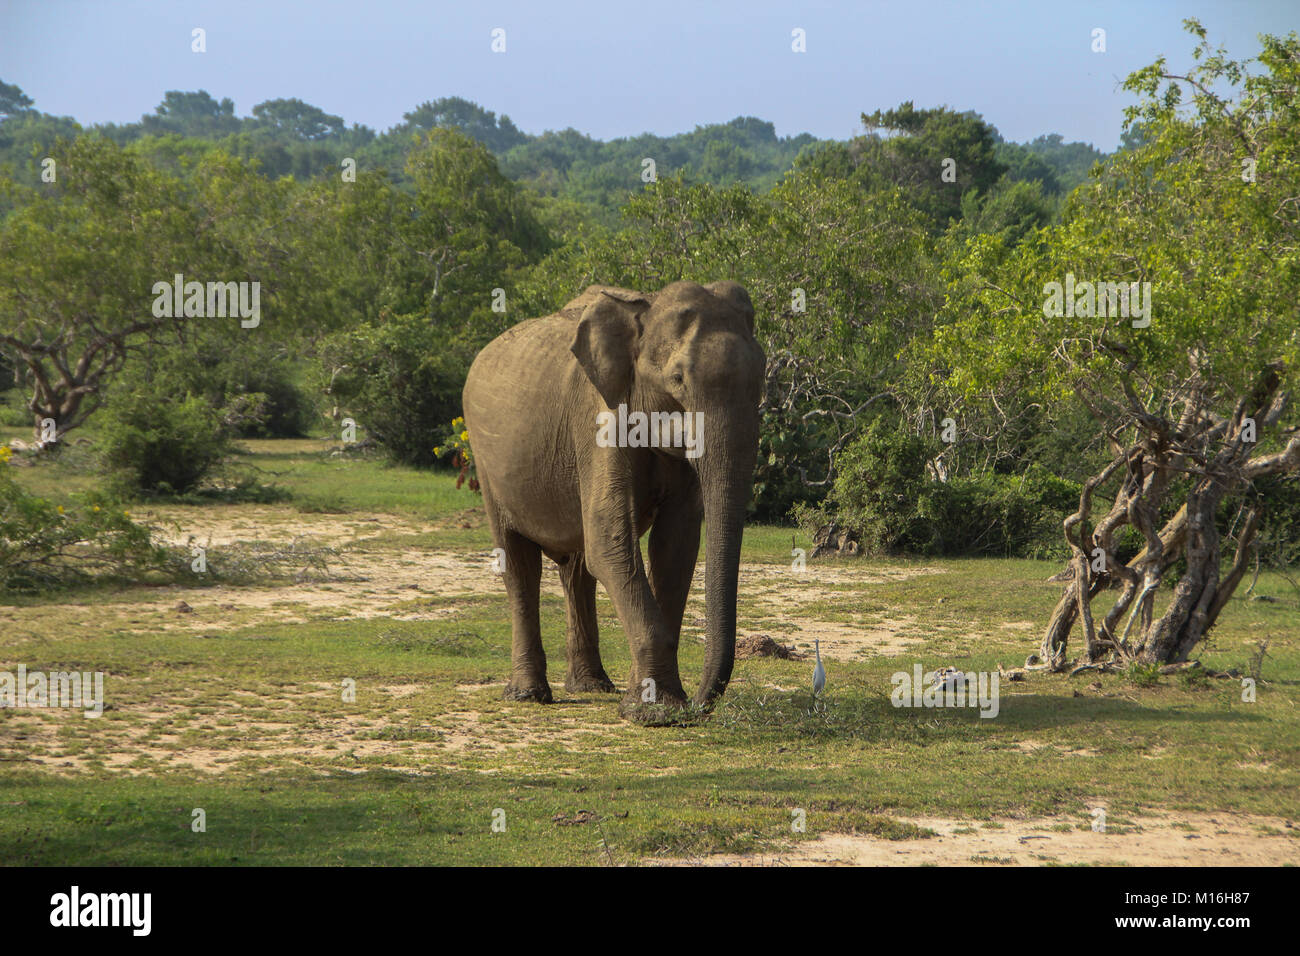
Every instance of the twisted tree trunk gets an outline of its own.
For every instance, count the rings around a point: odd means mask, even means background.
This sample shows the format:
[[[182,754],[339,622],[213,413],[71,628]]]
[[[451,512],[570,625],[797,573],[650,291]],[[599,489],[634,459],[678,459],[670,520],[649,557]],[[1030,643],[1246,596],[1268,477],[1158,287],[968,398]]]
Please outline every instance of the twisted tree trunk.
[[[1062,522],[1065,537],[1071,549],[1070,578],[1043,635],[1036,665],[1056,671],[1139,661],[1163,664],[1185,662],[1213,627],[1244,576],[1264,516],[1256,503],[1243,503],[1244,518],[1234,538],[1235,556],[1226,574],[1221,572],[1222,538],[1216,519],[1221,503],[1244,496],[1257,476],[1300,470],[1300,436],[1292,438],[1282,452],[1250,458],[1257,427],[1277,423],[1287,399],[1276,394],[1280,382],[1274,368],[1264,369],[1254,390],[1238,402],[1230,420],[1213,416],[1201,391],[1190,388],[1179,421],[1168,421],[1141,410],[1135,417],[1137,440],[1084,485],[1077,511]],[[1154,529],[1174,477],[1184,472],[1193,476],[1186,500],[1158,532]],[[1147,546],[1127,564],[1116,560],[1113,545],[1116,531],[1128,524],[1142,533]],[[1094,494],[1121,470],[1124,475],[1111,508],[1091,532],[1088,525]],[[1162,614],[1155,616],[1157,589],[1181,554],[1187,566]],[[1091,610],[1091,601],[1109,587],[1122,591],[1097,628]],[[1083,646],[1080,661],[1067,661],[1068,641],[1077,621],[1082,623]]]

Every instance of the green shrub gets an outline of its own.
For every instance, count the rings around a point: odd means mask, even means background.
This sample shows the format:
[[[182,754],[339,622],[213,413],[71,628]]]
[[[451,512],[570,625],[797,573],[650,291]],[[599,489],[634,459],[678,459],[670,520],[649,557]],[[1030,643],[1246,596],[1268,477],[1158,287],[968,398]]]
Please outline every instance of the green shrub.
[[[331,337],[322,350],[322,369],[338,369],[337,375],[331,371],[331,393],[341,407],[348,409],[367,433],[384,446],[393,461],[424,468],[435,463],[434,449],[448,422],[460,415],[461,393],[476,347],[455,340],[425,316],[385,316],[378,321]]]
[[[240,437],[303,437],[315,423],[317,411],[314,402],[295,381],[296,369],[285,359],[279,358],[251,365],[245,362],[229,369],[229,374],[223,378],[221,396],[212,403],[228,407],[241,396],[258,400],[259,416],[235,429]]]
[[[129,512],[99,496],[88,496],[83,504],[71,510],[29,493],[12,479],[9,448],[0,446],[0,590],[32,592],[59,587],[97,574],[134,576],[145,570],[164,567],[169,559],[166,550],[153,544],[150,529],[132,521]]]
[[[807,468],[807,478],[814,480],[821,479],[830,448],[837,437],[829,428],[802,421],[802,409],[781,407],[776,408],[766,405],[762,408],[759,437],[759,449],[749,510],[755,520],[766,522],[781,522],[795,509],[803,511],[824,499],[826,493],[822,488],[809,486],[793,464],[816,462],[815,466]]]
[[[856,533],[867,553],[909,552],[923,555],[1057,557],[1069,554],[1061,531],[1062,520],[1076,508],[1081,488],[1032,464],[1022,475],[989,474],[938,481],[926,472],[926,464],[942,450],[940,444],[897,429],[883,419],[877,419],[858,440],[846,447],[839,460],[835,483],[823,509],[799,511],[801,524],[815,524],[831,518]]]
[[[217,410],[205,399],[190,394],[182,398],[142,388],[131,392],[116,392],[103,415],[99,444],[101,460],[108,474],[109,487],[115,492],[135,496],[183,494],[194,490],[219,461],[233,450],[228,427]]]
[[[33,417],[25,402],[20,399],[16,391],[11,391],[12,400],[6,402],[0,395],[0,425],[12,427],[31,427],[33,423]]]
[[[1300,476],[1270,476],[1256,480],[1255,490],[1264,508],[1258,542],[1261,555],[1269,565],[1283,568],[1300,566]]]
[[[943,509],[933,516],[930,538],[937,543],[936,554],[1041,558],[1068,557],[1069,551],[1063,536],[1062,521],[1076,509],[1080,493],[1080,486],[1050,474],[1035,465],[1021,475],[986,474],[981,476],[951,478],[933,498]]]
[[[293,362],[278,348],[265,344],[245,345],[233,350],[224,342],[201,341],[158,349],[125,370],[120,387],[129,390],[144,388],[159,391],[163,380],[174,394],[190,394],[204,398],[212,408],[219,409],[234,435],[241,437],[302,437],[315,424],[316,404],[298,382],[302,364]]]
[[[935,499],[942,494],[941,485],[928,479],[924,464],[941,450],[937,445],[893,427],[882,418],[871,423],[864,435],[846,447],[837,461],[838,472],[824,509],[842,525],[857,533],[867,553],[888,553],[901,550],[928,553],[934,544],[933,517],[943,511],[943,505]]]
[[[1131,661],[1125,673],[1127,680],[1137,686],[1146,688],[1158,686],[1159,681],[1159,663],[1147,663],[1136,661]]]

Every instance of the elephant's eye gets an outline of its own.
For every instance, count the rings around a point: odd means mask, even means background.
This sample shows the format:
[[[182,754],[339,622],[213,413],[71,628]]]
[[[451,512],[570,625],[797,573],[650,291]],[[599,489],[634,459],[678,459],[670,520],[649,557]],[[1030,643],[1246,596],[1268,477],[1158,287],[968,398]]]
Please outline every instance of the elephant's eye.
[[[678,385],[683,384],[684,380],[683,375],[679,372],[677,372],[672,374],[671,378],[674,383]]]

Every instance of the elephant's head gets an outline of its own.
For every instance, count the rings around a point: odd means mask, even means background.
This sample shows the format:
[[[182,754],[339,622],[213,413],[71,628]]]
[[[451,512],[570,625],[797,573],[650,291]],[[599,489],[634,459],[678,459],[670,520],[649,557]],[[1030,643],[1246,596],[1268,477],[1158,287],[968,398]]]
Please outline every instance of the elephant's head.
[[[688,460],[699,476],[706,526],[706,581],[707,641],[703,678],[694,701],[706,706],[727,688],[734,662],[738,567],[746,507],[751,493],[759,430],[760,404],[765,377],[765,356],[754,335],[754,310],[746,290],[736,282],[722,281],[705,285],[679,281],[650,296],[617,289],[590,289],[582,298],[587,301],[571,349],[606,404],[615,411],[624,402],[630,411],[657,412],[658,453]],[[700,422],[701,433],[670,433],[678,422]],[[681,414],[677,420],[661,413]]]

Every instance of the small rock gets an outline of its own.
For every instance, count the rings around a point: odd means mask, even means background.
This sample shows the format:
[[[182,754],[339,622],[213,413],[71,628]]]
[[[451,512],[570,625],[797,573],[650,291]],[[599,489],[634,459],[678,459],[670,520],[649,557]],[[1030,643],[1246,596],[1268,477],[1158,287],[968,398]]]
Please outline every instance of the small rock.
[[[184,601],[179,601],[174,609],[178,613],[187,614],[193,612],[193,608]]]

